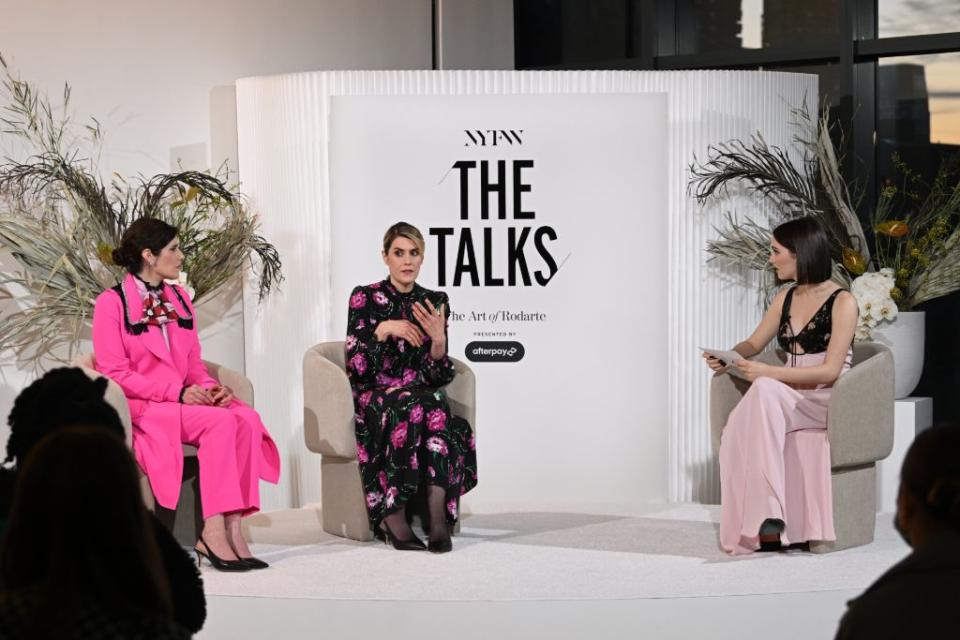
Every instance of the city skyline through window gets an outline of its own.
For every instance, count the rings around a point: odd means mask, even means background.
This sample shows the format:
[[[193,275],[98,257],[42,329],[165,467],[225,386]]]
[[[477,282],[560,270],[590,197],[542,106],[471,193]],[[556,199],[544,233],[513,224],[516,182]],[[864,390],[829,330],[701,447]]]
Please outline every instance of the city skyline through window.
[[[902,68],[909,66],[913,67],[911,84],[909,88],[901,81],[896,98],[890,95],[889,99],[919,99],[921,95],[926,101],[929,114],[929,143],[940,144],[960,145],[960,54],[955,53],[933,55],[886,58],[879,61],[882,74],[884,68],[896,65]],[[911,92],[912,98],[906,98],[906,92]]]
[[[927,102],[929,114],[929,143],[937,144],[960,145],[960,53],[880,59],[880,66],[901,65],[916,65],[911,75],[912,81],[922,83],[922,91]],[[878,0],[878,37],[893,37],[950,32],[960,32],[960,0]],[[802,7],[798,5],[791,10],[790,4],[771,4],[769,0],[741,0],[740,31],[741,46],[745,49],[759,49],[771,41],[771,33],[765,33],[765,9],[776,7],[776,12],[770,11],[770,24],[774,25],[775,14],[806,12],[819,12],[822,20],[839,4],[834,0],[820,0]]]
[[[878,20],[878,38],[954,32],[960,31],[960,3],[956,0],[878,0],[877,10]]]

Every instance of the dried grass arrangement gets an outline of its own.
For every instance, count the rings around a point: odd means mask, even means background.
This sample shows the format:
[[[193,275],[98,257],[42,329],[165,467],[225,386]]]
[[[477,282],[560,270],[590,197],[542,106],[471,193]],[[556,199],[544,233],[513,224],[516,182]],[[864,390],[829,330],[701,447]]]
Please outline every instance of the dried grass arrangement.
[[[55,107],[29,83],[16,77],[0,55],[0,134],[27,149],[25,160],[6,158],[0,166],[0,246],[11,254],[18,269],[0,273],[0,287],[25,306],[0,318],[0,350],[12,349],[20,360],[40,366],[45,358],[60,361],[70,358],[90,321],[95,297],[120,279],[125,271],[112,263],[110,255],[129,223],[141,217],[157,217],[177,226],[195,303],[211,297],[247,268],[255,269],[260,301],[282,281],[281,260],[275,247],[258,234],[258,223],[239,192],[225,183],[225,169],[216,175],[192,171],[129,179],[114,174],[109,184],[103,182],[96,161],[103,136],[97,120],[78,128],[70,118],[70,87],[65,85],[61,103]]]
[[[856,212],[859,196],[843,179],[840,169],[843,134],[837,131],[839,142],[835,148],[826,112],[816,121],[804,106],[793,111],[797,132],[793,138],[801,161],[798,167],[784,149],[770,145],[758,135],[746,142],[735,140],[712,146],[705,161],[694,160],[690,167],[689,190],[701,205],[713,198],[723,198],[731,185],[740,185],[772,203],[774,212],[766,225],[728,213],[725,226],[717,229],[718,238],[708,242],[707,251],[713,258],[742,267],[759,276],[759,284],[765,299],[769,301],[776,284],[767,259],[772,228],[785,221],[807,215],[817,216],[838,249],[833,278],[848,287],[852,279],[866,272],[889,268],[895,273],[896,285],[890,292],[900,311],[907,311],[928,300],[960,290],[960,172],[955,161],[944,162],[931,185],[922,184],[921,178],[895,158],[904,186],[884,185],[870,221],[872,227],[869,242]]]
[[[798,167],[785,149],[769,145],[758,133],[747,142],[733,140],[710,147],[707,159],[701,163],[695,158],[689,169],[691,176],[688,187],[700,205],[714,198],[723,198],[731,186],[740,185],[770,202],[775,212],[768,226],[753,220],[739,218],[728,211],[726,225],[717,229],[719,238],[708,242],[707,252],[715,259],[743,267],[759,276],[759,287],[768,301],[777,285],[768,260],[772,228],[785,221],[809,215],[817,217],[838,247],[850,248],[869,260],[869,248],[848,189],[839,169],[840,160],[831,140],[826,114],[816,122],[805,105],[793,110],[795,129],[794,142],[800,162]],[[844,268],[838,264],[834,271],[836,280],[849,284],[849,278]]]

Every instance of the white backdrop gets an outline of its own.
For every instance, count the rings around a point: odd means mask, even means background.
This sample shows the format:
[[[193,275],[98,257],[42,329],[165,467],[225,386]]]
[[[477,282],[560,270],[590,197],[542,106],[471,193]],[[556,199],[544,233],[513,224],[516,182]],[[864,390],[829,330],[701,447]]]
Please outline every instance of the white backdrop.
[[[237,172],[235,79],[239,77],[320,68],[423,68],[431,63],[431,2],[427,0],[317,0],[277,3],[248,0],[165,0],[162,15],[154,3],[105,0],[79,3],[60,0],[32,0],[28,2],[1,1],[0,51],[15,73],[57,103],[65,82],[71,84],[71,114],[77,126],[88,123],[91,115],[103,125],[104,145],[96,150],[102,175],[108,181],[114,172],[130,177],[186,169],[218,168],[224,160]],[[198,325],[205,358],[243,370],[243,308],[232,291],[198,306]],[[463,22],[464,12],[473,10],[474,0],[445,0],[444,7],[450,19],[442,27],[440,42],[488,38],[498,45],[509,38],[509,58],[512,62],[512,23],[503,28],[486,20]],[[17,362],[11,352],[0,353],[0,445],[8,440],[6,418],[17,394],[39,374],[29,363]],[[0,157],[22,158],[22,144],[2,135]],[[456,45],[447,57],[453,64],[471,64],[471,49]],[[8,253],[0,251],[0,270],[20,269]],[[7,298],[0,299],[0,315],[25,302]],[[497,7],[489,14],[502,15],[504,9]],[[90,351],[92,345],[84,341],[80,349]],[[171,33],[176,33],[176,46],[171,46]]]
[[[344,336],[348,295],[353,286],[384,278],[380,241],[387,226],[401,219],[419,226],[428,243],[420,284],[449,292],[454,315],[450,331],[451,354],[466,361],[465,346],[472,342],[519,342],[526,353],[520,362],[473,362],[478,382],[478,461],[480,484],[470,502],[552,505],[558,503],[637,506],[667,500],[666,338],[667,334],[666,288],[643,286],[666,281],[666,166],[666,94],[616,95],[334,97],[329,141],[333,288],[335,337]],[[488,182],[500,183],[499,162],[503,161],[503,212],[496,193],[488,194],[489,218],[481,220],[481,164],[488,166]],[[509,234],[528,237],[521,247],[530,277],[527,285],[514,261],[514,286],[510,286]],[[462,179],[467,184],[467,220],[462,219]],[[520,192],[520,219],[514,219],[516,192]],[[458,258],[464,263],[457,283]]]
[[[264,489],[265,510],[320,500],[319,459],[303,446],[300,360],[305,350],[322,339],[342,339],[341,328],[334,326],[334,313],[342,313],[343,300],[333,295],[329,144],[331,102],[339,96],[515,95],[568,94],[595,95],[667,93],[666,154],[661,158],[666,174],[667,273],[665,282],[636,272],[623,277],[638,291],[665,290],[667,301],[667,351],[665,406],[669,500],[717,500],[717,469],[709,438],[707,396],[709,377],[696,348],[700,344],[731,345],[749,335],[759,317],[756,294],[735,276],[708,264],[704,248],[729,208],[746,217],[764,218],[763,202],[734,195],[734,203],[700,208],[687,193],[688,165],[696,154],[702,158],[711,144],[760,132],[768,142],[789,147],[795,131],[790,109],[805,101],[809,109],[818,105],[817,76],[785,73],[732,71],[661,72],[623,71],[515,72],[507,71],[346,71],[308,73],[244,79],[237,82],[238,149],[242,187],[262,216],[262,232],[280,249],[287,279],[282,292],[257,305],[255,296],[245,295],[245,359],[248,373],[257,388],[257,406],[286,456],[280,487]],[[604,462],[603,450],[584,448],[585,463],[566,472],[582,477]],[[481,451],[481,485],[504,473]],[[556,504],[565,499],[563,492],[542,481],[538,498]],[[468,498],[464,508],[485,508],[482,492]],[[567,501],[564,508],[604,508]],[[364,244],[357,252],[376,252],[378,247]]]

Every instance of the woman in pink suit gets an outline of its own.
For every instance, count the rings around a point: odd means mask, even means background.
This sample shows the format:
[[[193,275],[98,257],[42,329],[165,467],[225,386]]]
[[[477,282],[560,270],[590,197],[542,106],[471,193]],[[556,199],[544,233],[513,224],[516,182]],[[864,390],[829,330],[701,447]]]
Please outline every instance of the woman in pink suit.
[[[730,415],[722,433],[720,450],[721,498],[720,545],[730,554],[780,549],[782,545],[818,540],[836,540],[833,526],[829,444],[826,432],[827,416],[832,384],[850,367],[859,307],[853,295],[831,281],[833,256],[838,253],[820,223],[810,216],[783,223],[772,232],[770,263],[780,281],[795,281],[795,286],[781,289],[751,337],[733,348],[746,359],[762,351],[774,336],[787,356],[785,367],[739,359],[735,365],[752,384]],[[704,353],[710,367],[719,373],[728,365]]]
[[[241,571],[268,566],[252,555],[241,531],[241,518],[259,510],[259,480],[277,483],[280,467],[278,450],[255,411],[232,396],[232,390],[211,378],[203,364],[192,306],[184,289],[164,281],[178,278],[183,259],[176,228],[157,219],[142,218],[129,225],[112,257],[115,263],[126,267],[129,272],[119,285],[102,293],[96,300],[93,318],[93,338],[97,370],[120,385],[128,400],[133,426],[133,446],[136,459],[147,476],[158,504],[171,510],[177,506],[183,470],[182,443],[198,446],[200,489],[204,527],[195,551],[219,570]]]

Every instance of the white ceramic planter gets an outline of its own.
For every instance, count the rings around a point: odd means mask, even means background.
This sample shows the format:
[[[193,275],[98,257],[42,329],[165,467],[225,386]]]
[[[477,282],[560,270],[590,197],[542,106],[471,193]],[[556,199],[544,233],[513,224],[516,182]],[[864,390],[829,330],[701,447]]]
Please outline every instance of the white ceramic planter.
[[[895,379],[895,399],[906,398],[916,388],[922,373],[924,353],[925,312],[921,311],[912,312],[899,312],[896,320],[890,324],[882,323],[872,331],[874,341],[884,344],[891,350],[894,359]]]

